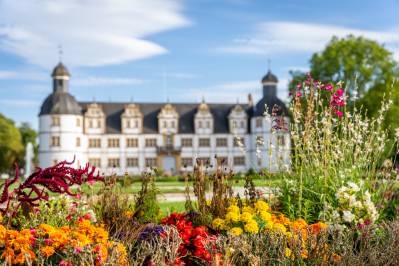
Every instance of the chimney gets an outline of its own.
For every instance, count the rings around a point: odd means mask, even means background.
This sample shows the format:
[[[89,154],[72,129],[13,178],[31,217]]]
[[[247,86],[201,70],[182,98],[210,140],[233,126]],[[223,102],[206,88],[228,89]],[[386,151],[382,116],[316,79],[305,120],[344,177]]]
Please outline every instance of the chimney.
[[[248,94],[248,103],[249,107],[253,107],[253,99],[252,94]]]

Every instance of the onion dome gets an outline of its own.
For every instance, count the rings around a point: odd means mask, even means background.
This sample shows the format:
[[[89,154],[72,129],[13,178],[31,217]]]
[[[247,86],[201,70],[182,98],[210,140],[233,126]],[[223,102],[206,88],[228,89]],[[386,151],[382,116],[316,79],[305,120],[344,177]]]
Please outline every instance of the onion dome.
[[[263,77],[261,82],[264,83],[278,83],[278,79],[277,79],[276,75],[274,75],[269,69],[267,73],[264,77]]]
[[[54,69],[51,76],[54,78],[55,77],[65,76],[70,77],[70,74],[68,70],[65,66],[65,65],[60,62],[59,62],[55,68]]]

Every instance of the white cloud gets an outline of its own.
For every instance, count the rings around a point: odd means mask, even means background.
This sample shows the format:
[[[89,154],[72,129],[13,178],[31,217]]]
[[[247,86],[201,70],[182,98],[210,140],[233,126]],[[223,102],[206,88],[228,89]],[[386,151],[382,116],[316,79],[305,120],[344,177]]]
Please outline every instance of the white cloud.
[[[246,36],[235,38],[232,45],[218,48],[218,50],[229,53],[252,54],[269,54],[295,52],[315,52],[323,49],[332,36],[344,37],[350,34],[357,36],[363,36],[377,41],[386,44],[388,48],[395,49],[399,53],[399,33],[396,31],[372,31],[340,26],[305,23],[278,21],[274,22],[266,22],[257,24],[254,30]],[[394,57],[399,57],[397,53]]]
[[[17,76],[17,72],[13,71],[0,71],[0,79],[12,79],[16,77]]]
[[[31,100],[13,99],[1,99],[0,102],[0,104],[5,106],[12,107],[33,107],[37,107],[41,104],[40,103],[39,101]]]
[[[62,45],[64,52],[63,61],[72,66],[94,66],[120,63],[154,56],[168,52],[166,48],[145,38],[151,35],[189,25],[188,19],[182,14],[183,6],[181,1],[153,0],[149,1],[137,0],[46,0],[37,1],[33,0],[1,0],[0,5],[0,48],[25,58],[28,62],[49,68],[55,64],[58,59],[57,50],[58,45]]]
[[[47,73],[47,75],[41,72],[20,71],[13,71],[3,70],[5,71],[0,71],[0,80],[24,80],[41,81],[45,81],[49,79],[50,77]]]
[[[117,86],[138,85],[144,83],[145,81],[141,79],[132,78],[112,77],[88,76],[90,77],[71,79],[71,85],[82,86]]]

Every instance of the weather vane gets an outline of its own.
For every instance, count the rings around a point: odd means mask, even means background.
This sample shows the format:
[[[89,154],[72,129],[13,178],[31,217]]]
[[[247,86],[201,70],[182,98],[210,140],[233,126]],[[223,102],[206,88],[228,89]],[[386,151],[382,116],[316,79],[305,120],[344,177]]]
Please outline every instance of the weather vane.
[[[63,50],[62,49],[62,45],[59,45],[58,47],[59,59],[60,63],[62,60]]]

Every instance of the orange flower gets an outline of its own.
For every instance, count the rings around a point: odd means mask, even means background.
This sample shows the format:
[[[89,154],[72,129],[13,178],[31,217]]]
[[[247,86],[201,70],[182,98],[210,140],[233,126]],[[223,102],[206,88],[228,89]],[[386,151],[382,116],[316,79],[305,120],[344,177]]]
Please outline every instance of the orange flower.
[[[43,256],[49,257],[55,253],[55,251],[53,247],[50,246],[46,246],[41,248],[41,252]]]
[[[327,224],[320,222],[318,222],[318,223],[310,225],[309,228],[312,233],[316,234],[316,235],[320,233],[320,231],[321,231],[327,228],[328,226]]]

